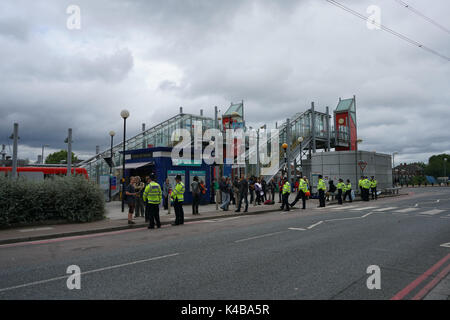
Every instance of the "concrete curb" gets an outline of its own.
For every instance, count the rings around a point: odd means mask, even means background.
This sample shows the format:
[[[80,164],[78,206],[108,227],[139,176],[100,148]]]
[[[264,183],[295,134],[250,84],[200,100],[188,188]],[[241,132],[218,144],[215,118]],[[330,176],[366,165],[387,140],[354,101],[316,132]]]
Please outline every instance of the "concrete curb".
[[[68,237],[92,234],[103,233],[132,229],[142,229],[148,227],[148,223],[142,223],[138,224],[121,226],[79,231],[71,232],[67,232],[45,235],[0,240],[0,245],[34,241],[44,240]],[[217,216],[209,216],[190,218],[185,219],[185,222],[189,222],[207,220],[219,219],[232,217],[253,215],[276,212],[280,211],[278,203],[275,203],[276,209],[272,209],[249,212],[234,213],[230,213]],[[385,195],[378,198],[386,198],[402,196],[408,194],[400,194],[396,195]],[[171,221],[161,222],[161,225],[168,225],[172,223]],[[328,202],[327,206],[339,204],[336,202]],[[362,201],[361,199],[356,199],[352,202],[357,202]],[[299,210],[301,208],[295,207],[290,210]]]

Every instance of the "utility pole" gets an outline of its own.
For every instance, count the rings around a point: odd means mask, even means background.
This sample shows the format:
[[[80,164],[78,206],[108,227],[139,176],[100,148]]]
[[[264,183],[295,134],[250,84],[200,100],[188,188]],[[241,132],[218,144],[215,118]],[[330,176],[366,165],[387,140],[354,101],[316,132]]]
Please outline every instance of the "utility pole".
[[[72,128],[69,128],[68,131],[68,135],[67,142],[68,146],[67,157],[67,176],[71,176],[72,158]]]
[[[13,141],[13,149],[12,168],[12,179],[18,178],[17,177],[17,163],[18,143],[18,123],[14,123],[14,129],[12,137]]]
[[[290,120],[291,119],[287,118],[286,123],[286,139],[287,147],[286,151],[287,161],[287,174],[288,182],[291,183],[291,179],[290,160],[290,153],[291,139]]]

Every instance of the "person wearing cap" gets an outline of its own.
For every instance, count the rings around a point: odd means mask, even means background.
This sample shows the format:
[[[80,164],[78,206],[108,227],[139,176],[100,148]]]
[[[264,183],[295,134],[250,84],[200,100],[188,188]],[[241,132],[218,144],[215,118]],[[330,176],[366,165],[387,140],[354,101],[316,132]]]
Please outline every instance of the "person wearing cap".
[[[377,181],[374,176],[372,176],[370,181],[371,183],[371,187],[370,191],[371,189],[372,200],[377,200]]]
[[[177,175],[175,179],[176,185],[171,194],[171,198],[173,199],[174,203],[175,216],[176,216],[175,222],[171,225],[177,225],[184,224],[184,213],[182,205],[184,200],[184,196],[185,188],[184,184],[181,181],[181,175]]]
[[[351,183],[349,179],[347,179],[347,182],[345,186],[345,193],[343,198],[343,202],[344,200],[345,202],[347,195],[349,199],[349,202],[352,202],[352,197],[351,193],[352,191],[352,187]]]
[[[319,207],[325,207],[325,196],[326,186],[322,175],[319,175],[318,178],[318,185],[317,187],[319,195],[319,203],[320,203]]]
[[[300,198],[302,199],[302,209],[306,209],[306,192],[308,191],[308,187],[306,182],[306,178],[305,175],[302,179],[301,177],[298,184],[298,192],[296,197],[294,201],[289,205],[293,208]]]
[[[367,176],[365,176],[362,182],[363,194],[363,201],[370,201],[369,195],[369,191],[371,186],[371,183]]]
[[[338,204],[342,205],[343,204],[342,197],[344,192],[346,191],[346,187],[343,181],[343,179],[339,179],[338,182],[337,186],[336,186],[338,191],[337,200],[338,200]]]
[[[149,178],[150,182],[145,189],[143,196],[143,200],[147,203],[148,207],[149,226],[147,227],[150,229],[154,229],[156,223],[157,228],[161,227],[159,212],[159,206],[161,202],[162,198],[162,194],[160,185],[156,182],[156,178],[154,174],[151,174]]]
[[[284,182],[282,190],[282,201],[281,210],[288,211],[290,211],[289,198],[289,196],[291,192],[291,186],[287,178],[286,177],[282,179]]]

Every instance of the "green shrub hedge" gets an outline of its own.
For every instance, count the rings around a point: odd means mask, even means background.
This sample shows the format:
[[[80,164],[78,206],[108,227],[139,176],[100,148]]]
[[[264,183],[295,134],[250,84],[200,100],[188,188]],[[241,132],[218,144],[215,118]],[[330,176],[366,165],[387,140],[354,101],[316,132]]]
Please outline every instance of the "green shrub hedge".
[[[87,180],[81,176],[73,177],[55,177],[39,181],[32,181],[21,178],[15,180],[11,180],[4,177],[0,177],[0,227],[5,227],[14,224],[24,224],[49,220],[64,220],[70,222],[87,222],[97,220],[104,218],[105,210],[105,205],[103,193],[97,185]]]

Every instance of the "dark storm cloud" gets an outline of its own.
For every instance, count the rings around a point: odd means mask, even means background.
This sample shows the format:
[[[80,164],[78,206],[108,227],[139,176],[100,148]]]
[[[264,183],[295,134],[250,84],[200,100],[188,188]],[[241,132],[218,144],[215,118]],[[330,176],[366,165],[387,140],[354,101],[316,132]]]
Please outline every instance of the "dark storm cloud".
[[[0,143],[6,143],[14,121],[20,122],[22,154],[34,159],[42,144],[49,144],[56,149],[65,147],[63,142],[69,126],[74,129],[75,151],[85,155],[93,152],[96,144],[107,149],[109,129],[121,132],[120,110],[126,108],[132,113],[128,122],[129,136],[138,133],[143,121],[148,127],[175,115],[181,105],[185,112],[198,113],[201,107],[211,117],[216,104],[223,113],[231,101],[245,100],[246,121],[251,125],[267,123],[271,127],[295,113],[307,110],[313,100],[318,111],[335,108],[339,98],[357,97],[358,134],[364,141],[361,148],[381,152],[400,152],[396,159],[425,160],[429,155],[450,150],[447,134],[450,96],[450,69],[447,62],[384,32],[367,30],[364,22],[323,1],[199,1],[119,1],[76,1],[81,10],[81,30],[71,31],[66,28],[67,4],[60,1],[32,2],[20,0],[1,2],[0,7],[0,111]],[[376,1],[359,1],[341,0],[344,4],[363,13],[369,5],[376,4],[381,7],[382,23],[445,54],[450,54],[450,43],[447,35],[390,0]],[[409,0],[410,4],[443,23],[450,6],[445,0],[435,1],[433,6],[425,6],[418,0]]]

